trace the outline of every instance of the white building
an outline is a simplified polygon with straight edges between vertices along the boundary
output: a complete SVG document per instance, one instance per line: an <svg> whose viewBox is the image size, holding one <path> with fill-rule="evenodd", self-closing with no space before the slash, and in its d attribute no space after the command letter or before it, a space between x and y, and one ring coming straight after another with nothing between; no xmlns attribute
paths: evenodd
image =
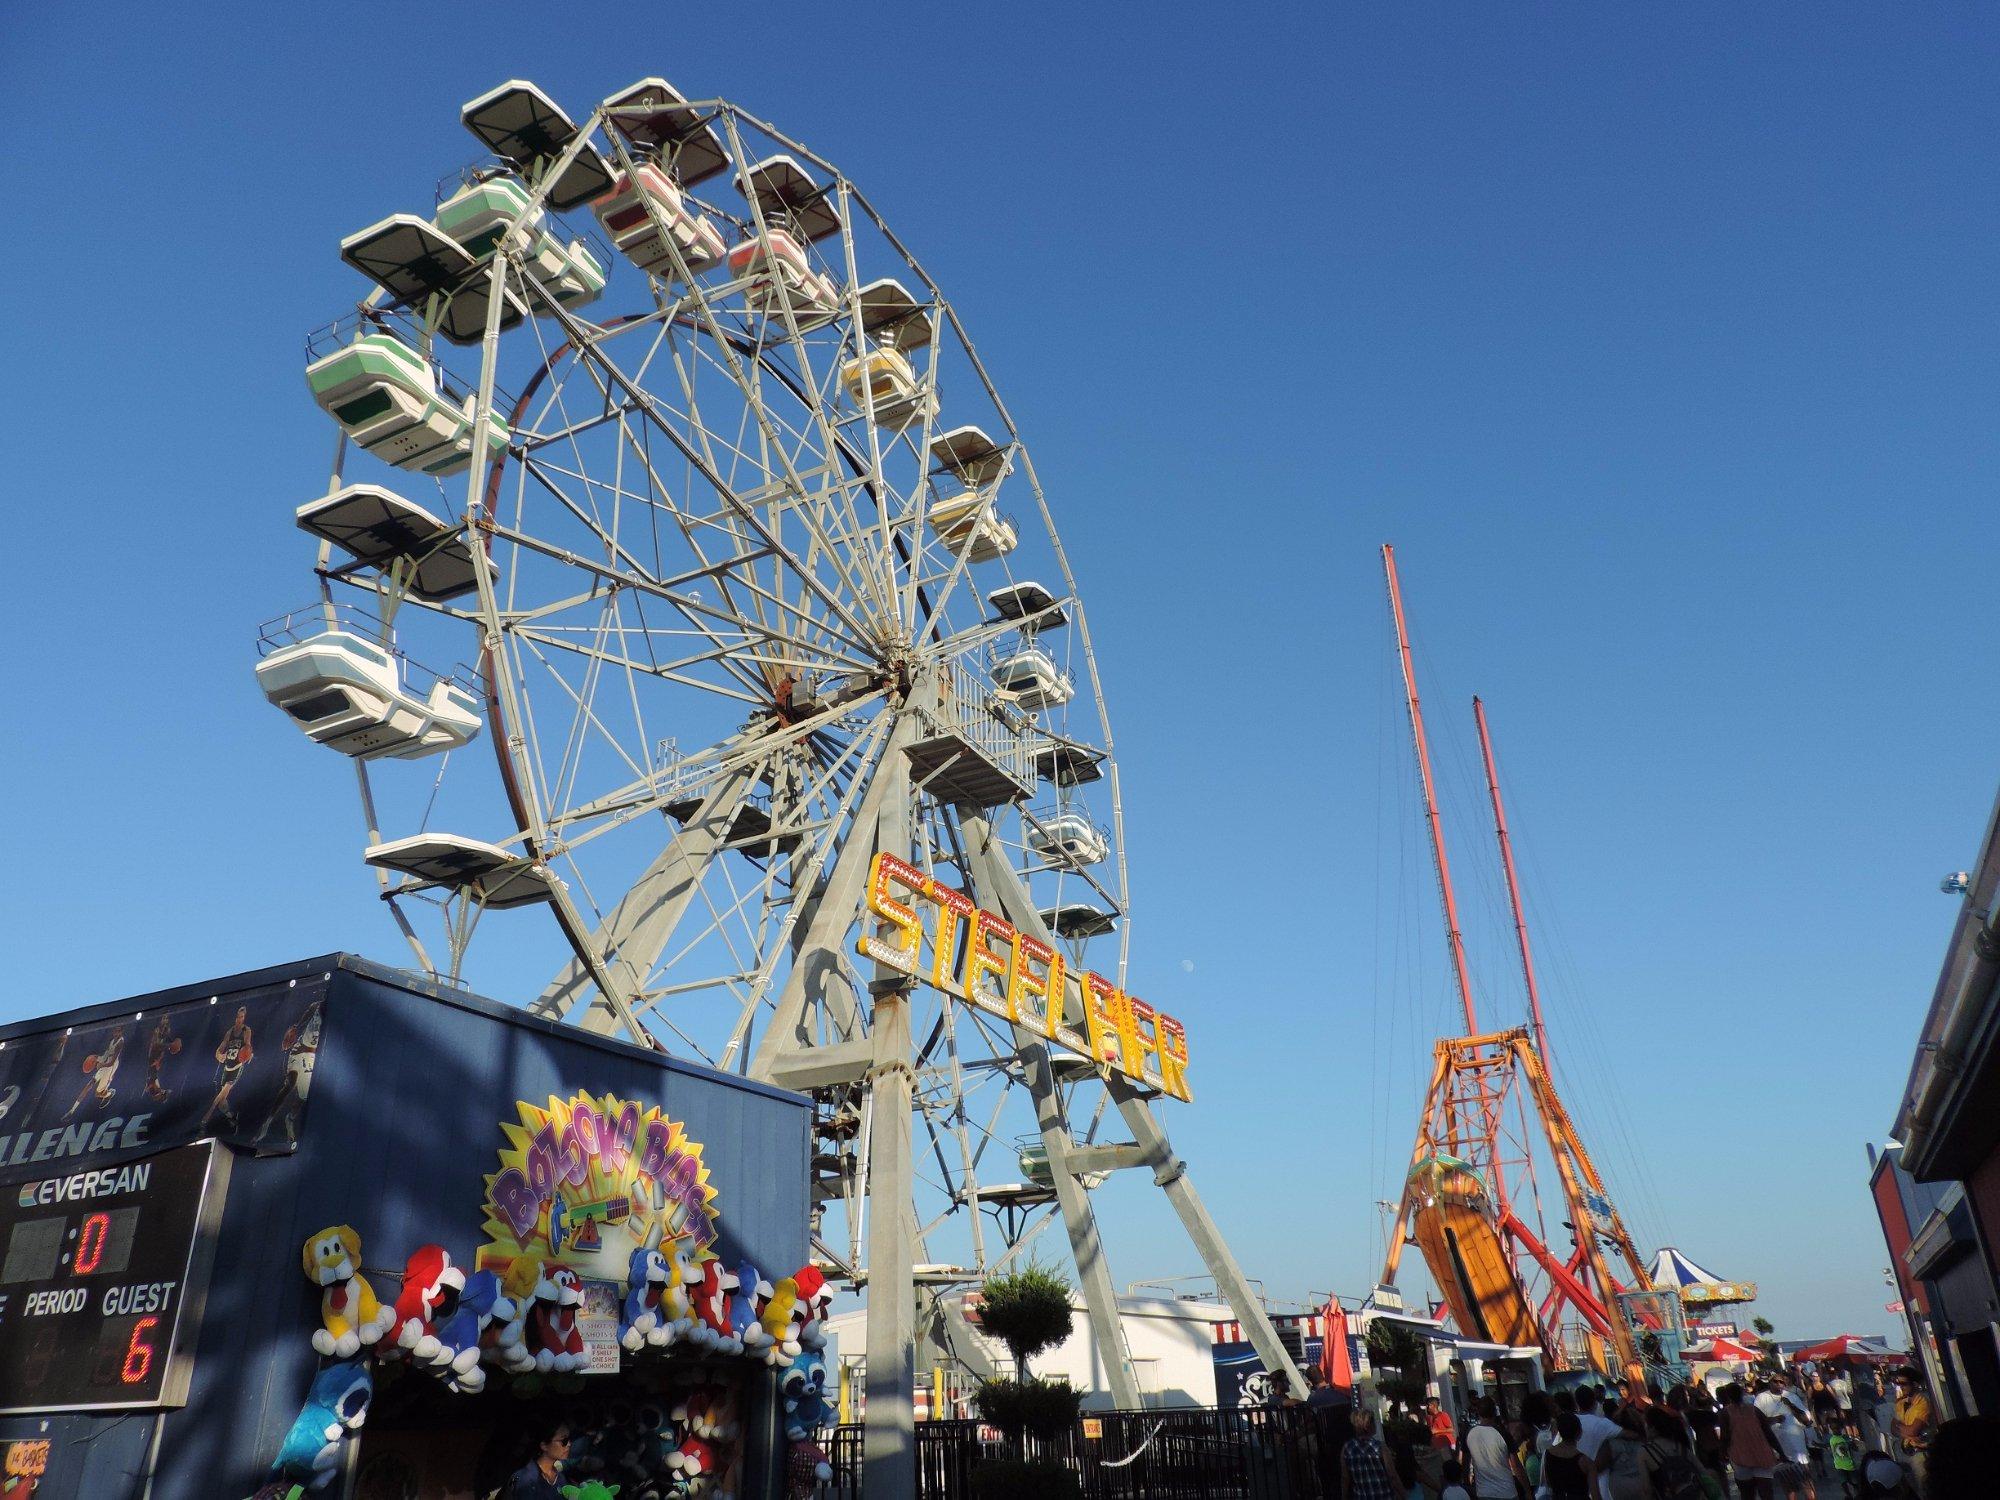
<svg viewBox="0 0 2000 1500"><path fill-rule="evenodd" d="M1148 1407L1212 1406L1216 1403L1215 1329L1234 1315L1220 1302L1132 1296L1118 1298L1120 1316L1140 1391ZM1004 1346L976 1328L978 1292L968 1292L943 1299L940 1316L918 1344L919 1415L942 1402L939 1415L972 1415L970 1397L980 1380L994 1374L1012 1374L1012 1361ZM1031 1370L1039 1377L1063 1380L1085 1393L1084 1409L1109 1409L1113 1403L1080 1296L1072 1296L1072 1331L1062 1343L1036 1357ZM851 1404L857 1403L866 1342L867 1312L862 1308L835 1314L828 1319L828 1364L843 1371L840 1389Z"/></svg>

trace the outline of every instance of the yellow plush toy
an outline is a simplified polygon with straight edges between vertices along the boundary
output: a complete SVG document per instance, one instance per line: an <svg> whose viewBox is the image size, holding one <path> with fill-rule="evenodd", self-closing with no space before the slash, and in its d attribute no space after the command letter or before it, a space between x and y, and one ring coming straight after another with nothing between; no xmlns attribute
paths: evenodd
<svg viewBox="0 0 2000 1500"><path fill-rule="evenodd" d="M513 1258L501 1280L502 1295L514 1308L513 1317L488 1332L491 1355L504 1369L517 1373L532 1371L535 1367L534 1353L526 1345L527 1324L535 1303L535 1291L541 1280L542 1264L537 1257L524 1255Z"/></svg>
<svg viewBox="0 0 2000 1500"><path fill-rule="evenodd" d="M326 1228L305 1241L302 1258L305 1273L321 1290L322 1327L311 1335L313 1348L324 1357L348 1358L380 1340L393 1320L393 1309L380 1304L370 1284L361 1273L361 1243L357 1232L348 1225Z"/></svg>
<svg viewBox="0 0 2000 1500"><path fill-rule="evenodd" d="M759 1313L759 1322L771 1341L763 1352L766 1363L776 1366L786 1364L801 1351L793 1324L794 1311L798 1300L798 1288L795 1278L787 1277L774 1282L771 1294L763 1300Z"/></svg>

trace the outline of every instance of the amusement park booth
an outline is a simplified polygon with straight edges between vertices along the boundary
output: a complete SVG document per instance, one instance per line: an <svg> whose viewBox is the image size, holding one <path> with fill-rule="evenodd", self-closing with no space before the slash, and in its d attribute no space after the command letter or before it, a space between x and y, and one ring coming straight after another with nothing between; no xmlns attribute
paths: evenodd
<svg viewBox="0 0 2000 1500"><path fill-rule="evenodd" d="M338 954L0 1027L0 1448L9 1500L234 1500L253 1495L483 1497L526 1461L529 1434L557 1418L572 1424L572 1472L686 1474L743 1497L776 1493L786 1465L784 1392L807 1310L824 1312L806 1264L810 1111L804 1098L571 1028L402 972Z"/></svg>

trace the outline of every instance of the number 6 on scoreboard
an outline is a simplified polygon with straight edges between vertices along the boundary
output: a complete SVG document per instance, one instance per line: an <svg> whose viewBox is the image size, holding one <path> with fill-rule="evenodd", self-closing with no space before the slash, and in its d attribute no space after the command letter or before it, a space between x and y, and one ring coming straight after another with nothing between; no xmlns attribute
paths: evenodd
<svg viewBox="0 0 2000 1500"><path fill-rule="evenodd" d="M153 1363L155 1351L153 1344L145 1337L161 1321L155 1316L145 1316L136 1320L128 1342L121 1371L121 1380L127 1384L141 1383L147 1378Z"/></svg>

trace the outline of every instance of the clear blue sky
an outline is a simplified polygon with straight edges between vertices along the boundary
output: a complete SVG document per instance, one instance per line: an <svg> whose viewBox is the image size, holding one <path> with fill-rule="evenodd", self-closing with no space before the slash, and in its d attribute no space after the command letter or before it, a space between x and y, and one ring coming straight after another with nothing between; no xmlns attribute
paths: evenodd
<svg viewBox="0 0 2000 1500"><path fill-rule="evenodd" d="M1427 1036L1450 1002L1408 780L1375 547L1397 542L1425 664L1480 982L1496 1019L1519 1010L1465 711L1474 690L1488 698L1551 967L1558 1066L1638 1227L1768 1290L1763 1309L1788 1334L1884 1327L1883 1253L1863 1187L1863 1140L1886 1129L1952 914L1936 879L1969 859L1995 785L1987 601L2000 530L1995 508L1996 18L1973 7L1848 5L1173 7L281 7L16 7L0 55L14 144L0 162L12 253L0 395L11 720L0 749L11 797L3 1016L25 1015L339 947L401 959L359 862L349 783L259 700L250 678L254 626L307 594L310 553L289 515L324 470L326 428L303 392L301 338L355 295L334 251L341 234L414 202L468 155L457 104L508 76L529 75L578 108L647 72L741 100L842 164L889 216L957 304L1033 447L1091 611L1124 760L1135 900L1134 984L1191 1024L1199 1105L1175 1113L1177 1140L1250 1268L1281 1295L1372 1281L1381 1197L1407 1144ZM1196 1269L1140 1185L1105 1190L1121 1280Z"/></svg>

